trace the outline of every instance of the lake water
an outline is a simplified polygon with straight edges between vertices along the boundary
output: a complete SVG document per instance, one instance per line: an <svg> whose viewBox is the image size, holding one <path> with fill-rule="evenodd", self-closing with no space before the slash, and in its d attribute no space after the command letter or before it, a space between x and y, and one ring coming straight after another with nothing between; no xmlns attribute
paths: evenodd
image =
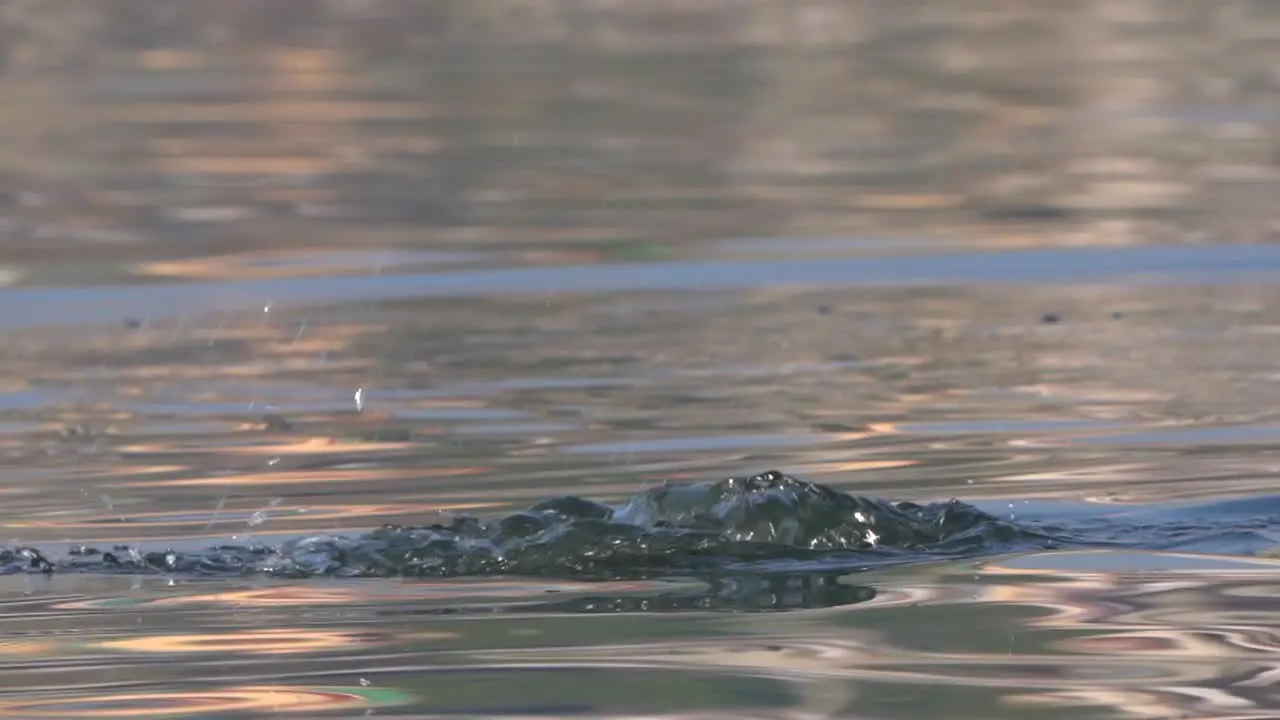
<svg viewBox="0 0 1280 720"><path fill-rule="evenodd" d="M832 1L387 0L41 3L4 0L0 166L0 716L16 718L1137 718L1272 719L1280 709L1280 108L1280 4L1138 0L1069 3Z"/></svg>

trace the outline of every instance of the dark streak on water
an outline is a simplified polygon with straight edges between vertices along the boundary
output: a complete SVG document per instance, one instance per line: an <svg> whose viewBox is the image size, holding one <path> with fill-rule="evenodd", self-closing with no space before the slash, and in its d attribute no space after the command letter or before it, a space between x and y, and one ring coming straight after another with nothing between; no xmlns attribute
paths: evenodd
<svg viewBox="0 0 1280 720"><path fill-rule="evenodd" d="M117 323L128 317L142 315L155 320L216 311L240 311L274 305L280 307L397 299L645 291L723 291L767 286L810 287L957 284L1028 284L1127 280L1154 283L1190 284L1233 282L1276 282L1280 277L1280 245L1219 245L1035 250L995 253L928 254L885 258L829 258L818 260L659 262L444 272L431 274L385 274L206 283L158 284L140 286L55 288L35 287L0 290L0 301L24 308L22 313L0 316L0 327L15 329L59 323Z"/></svg>

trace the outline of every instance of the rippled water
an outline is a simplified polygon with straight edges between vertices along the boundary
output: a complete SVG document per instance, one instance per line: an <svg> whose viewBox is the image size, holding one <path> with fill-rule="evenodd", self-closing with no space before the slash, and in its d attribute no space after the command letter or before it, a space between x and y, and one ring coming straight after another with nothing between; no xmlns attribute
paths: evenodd
<svg viewBox="0 0 1280 720"><path fill-rule="evenodd" d="M578 0L87 3L0 0L5 101L0 118L0 716L18 718L484 717L699 718L1267 718L1280 711L1280 489L1280 271L1275 54L1280 8L1264 3L745 2L612 3Z"/></svg>

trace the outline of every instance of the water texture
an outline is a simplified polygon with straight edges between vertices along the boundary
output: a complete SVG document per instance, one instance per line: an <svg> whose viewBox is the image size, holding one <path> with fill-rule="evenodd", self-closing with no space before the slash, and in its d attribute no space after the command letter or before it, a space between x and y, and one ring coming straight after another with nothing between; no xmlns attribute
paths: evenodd
<svg viewBox="0 0 1280 720"><path fill-rule="evenodd" d="M1080 3L797 1L365 0L199 2L0 0L0 592L0 718L144 718L954 718L1273 718L1277 711L1280 382L1276 44L1280 6L1263 2L1089 1Z"/></svg>

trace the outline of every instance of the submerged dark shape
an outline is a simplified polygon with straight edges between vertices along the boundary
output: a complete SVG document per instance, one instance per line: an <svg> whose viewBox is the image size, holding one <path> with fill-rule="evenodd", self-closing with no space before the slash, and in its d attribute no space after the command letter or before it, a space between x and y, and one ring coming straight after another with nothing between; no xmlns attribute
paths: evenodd
<svg viewBox="0 0 1280 720"><path fill-rule="evenodd" d="M771 471L750 477L726 479L715 483L667 484L642 491L617 508L577 497L549 498L522 512L491 520L461 515L446 525L386 526L358 536L322 535L291 541L280 547L224 545L200 553L141 552L122 546L107 552L81 547L55 564L60 569L136 572L140 570L210 574L263 574L287 576L469 576L503 574L588 578L637 578L666 575L731 573L768 563L807 561L850 571L886 563L1053 545L1053 538L987 514L960 501L922 505L861 497Z"/></svg>

